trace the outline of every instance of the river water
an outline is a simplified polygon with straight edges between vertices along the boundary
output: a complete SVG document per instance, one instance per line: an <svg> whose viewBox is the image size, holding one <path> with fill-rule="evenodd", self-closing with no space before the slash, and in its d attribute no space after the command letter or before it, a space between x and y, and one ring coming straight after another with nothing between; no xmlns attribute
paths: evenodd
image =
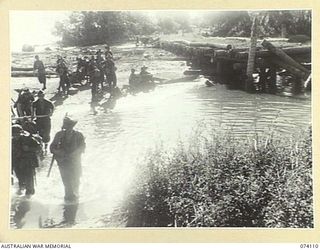
<svg viewBox="0 0 320 250"><path fill-rule="evenodd" d="M129 96L119 99L114 109L105 112L102 108L98 108L98 113L93 115L89 105L91 97L90 90L82 91L70 97L64 101L63 105L57 106L52 119L52 136L59 130L66 111L79 120L76 129L82 132L86 138L87 147L83 159L83 174L80 191L81 195L78 205L63 204L64 193L58 169L54 166L50 178L46 177L48 167L50 163L51 155L47 156L37 174L36 194L30 200L15 195L16 184L12 187L11 222L11 228L70 227L72 225L60 224L63 218L75 218L76 222L72 227L79 228L124 227L126 222L121 221L111 222L112 213L118 209L133 178L137 166L142 163L148 151L161 143L164 148L169 150L177 145L179 141L188 139L190 134L200 126L204 131L214 128L217 133L231 133L240 139L261 135L274 131L277 136L288 136L302 129L306 129L311 122L311 98L290 98L264 94L250 94L236 90L227 90L225 86L219 85L212 87L205 87L204 79L200 78L194 81L160 85L152 92ZM160 60L152 56L161 53L154 49L147 49L144 55L129 55L117 61L118 75L120 85L128 81L128 73L131 67L138 68L144 64L149 66L149 71L159 77L178 78L186 68L185 63L180 61ZM11 83L13 88L24 85L33 86L37 82L35 78L13 78ZM50 79L48 84L57 85L57 79ZM124 48L117 48L119 53Z"/></svg>

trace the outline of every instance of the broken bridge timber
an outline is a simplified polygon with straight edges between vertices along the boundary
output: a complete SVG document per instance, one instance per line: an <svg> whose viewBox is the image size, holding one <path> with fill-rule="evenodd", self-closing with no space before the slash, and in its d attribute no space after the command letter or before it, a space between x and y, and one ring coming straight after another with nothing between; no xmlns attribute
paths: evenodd
<svg viewBox="0 0 320 250"><path fill-rule="evenodd" d="M270 93L276 93L284 84L290 84L295 93L298 94L305 91L305 89L311 87L311 45L302 45L298 43L290 43L285 40L279 45L274 45L280 42L274 39L274 43L269 40L258 40L254 58L255 63L254 68L255 81L254 91ZM173 53L188 60L194 69L200 69L203 75L209 76L217 82L226 84L231 88L242 89L246 90L247 68L250 44L241 43L238 47L236 43L229 43L230 39L224 41L221 37L219 42L193 42L182 40L166 40L160 39L157 45L160 48Z"/></svg>

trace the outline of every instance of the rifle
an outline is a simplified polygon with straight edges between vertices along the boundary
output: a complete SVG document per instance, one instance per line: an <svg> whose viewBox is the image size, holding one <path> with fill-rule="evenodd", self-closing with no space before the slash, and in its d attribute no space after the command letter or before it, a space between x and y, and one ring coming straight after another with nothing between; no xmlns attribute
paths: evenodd
<svg viewBox="0 0 320 250"><path fill-rule="evenodd" d="M11 107L11 114L14 116L12 117L13 119L16 115L12 106Z"/></svg>
<svg viewBox="0 0 320 250"><path fill-rule="evenodd" d="M47 175L47 177L50 177L50 175L53 165L55 158L54 154L52 157L52 158L49 169Z"/></svg>
<svg viewBox="0 0 320 250"><path fill-rule="evenodd" d="M55 155L53 155L52 158L49 169L47 175L47 177L49 177L52 169L55 158ZM67 116L68 113L67 112L65 116ZM61 140L60 138L60 142L61 144Z"/></svg>

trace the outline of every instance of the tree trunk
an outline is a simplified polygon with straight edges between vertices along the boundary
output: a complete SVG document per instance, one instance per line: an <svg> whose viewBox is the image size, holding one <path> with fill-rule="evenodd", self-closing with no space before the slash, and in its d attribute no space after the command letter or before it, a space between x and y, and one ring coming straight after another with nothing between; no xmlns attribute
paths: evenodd
<svg viewBox="0 0 320 250"><path fill-rule="evenodd" d="M301 71L306 75L304 79L306 80L310 73L310 71L297 62L289 56L282 50L280 48L276 48L273 44L265 40L262 42L262 46L266 48L272 53L275 55L286 64L287 64L292 67L299 69Z"/></svg>

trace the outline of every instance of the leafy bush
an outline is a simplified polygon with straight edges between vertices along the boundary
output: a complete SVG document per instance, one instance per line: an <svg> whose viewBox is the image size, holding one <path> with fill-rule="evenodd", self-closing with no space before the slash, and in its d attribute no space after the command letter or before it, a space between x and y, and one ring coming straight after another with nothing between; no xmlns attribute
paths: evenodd
<svg viewBox="0 0 320 250"><path fill-rule="evenodd" d="M128 218L127 226L143 226L208 227L294 227L302 228L313 227L312 173L311 134L304 132L298 136L288 139L276 139L271 136L250 141L238 141L231 136L214 136L210 140L197 136L192 138L192 144L180 143L175 152L170 154L160 147L150 154L146 160L146 164L139 168L136 180L131 190L125 207Z"/></svg>
<svg viewBox="0 0 320 250"><path fill-rule="evenodd" d="M126 41L129 37L133 37L137 35L147 35L152 34L155 30L154 26L145 15L139 12L109 11L82 11L80 12L74 11L69 17L68 19L60 22L56 22L55 27L54 34L61 37L61 44L65 46L84 46L109 43L109 45L114 43Z"/></svg>

